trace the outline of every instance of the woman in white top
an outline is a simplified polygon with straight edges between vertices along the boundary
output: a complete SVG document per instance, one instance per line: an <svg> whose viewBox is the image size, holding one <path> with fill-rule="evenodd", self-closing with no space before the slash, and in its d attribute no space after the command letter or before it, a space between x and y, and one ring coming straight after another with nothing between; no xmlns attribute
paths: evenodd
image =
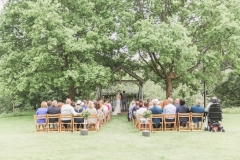
<svg viewBox="0 0 240 160"><path fill-rule="evenodd" d="M93 102L91 101L89 101L88 105L88 109L87 107L86 111L90 112L90 115L96 115L97 113L97 111L95 107L94 106ZM88 118L88 122L94 123L95 122L95 118Z"/></svg>

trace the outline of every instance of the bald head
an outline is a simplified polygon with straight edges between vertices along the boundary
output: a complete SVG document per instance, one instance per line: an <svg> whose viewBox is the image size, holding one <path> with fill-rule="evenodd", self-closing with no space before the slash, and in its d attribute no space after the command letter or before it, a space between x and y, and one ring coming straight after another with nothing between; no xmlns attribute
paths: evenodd
<svg viewBox="0 0 240 160"><path fill-rule="evenodd" d="M180 102L180 101L177 97L174 102L174 104L179 104Z"/></svg>
<svg viewBox="0 0 240 160"><path fill-rule="evenodd" d="M71 99L67 98L69 99L66 99L66 104L70 104L71 106Z"/></svg>
<svg viewBox="0 0 240 160"><path fill-rule="evenodd" d="M196 100L196 105L200 105L201 104L201 100L199 99Z"/></svg>

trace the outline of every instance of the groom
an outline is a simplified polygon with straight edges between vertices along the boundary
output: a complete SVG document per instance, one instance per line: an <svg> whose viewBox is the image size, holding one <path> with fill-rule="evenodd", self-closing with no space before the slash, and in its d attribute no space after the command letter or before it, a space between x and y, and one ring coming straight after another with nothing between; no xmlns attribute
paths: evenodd
<svg viewBox="0 0 240 160"><path fill-rule="evenodd" d="M122 96L121 102L122 100L122 109L123 111L127 111L128 110L127 105L127 95L124 90Z"/></svg>

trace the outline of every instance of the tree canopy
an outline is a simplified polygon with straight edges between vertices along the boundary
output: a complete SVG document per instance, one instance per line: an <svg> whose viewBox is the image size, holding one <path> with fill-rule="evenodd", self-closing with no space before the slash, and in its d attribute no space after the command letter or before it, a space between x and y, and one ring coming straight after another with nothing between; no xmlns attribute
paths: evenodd
<svg viewBox="0 0 240 160"><path fill-rule="evenodd" d="M239 68L239 40L240 22L239 5L238 0L220 1L206 0L199 1L189 0L136 0L132 1L112 0L36 0L9 0L5 4L0 16L0 94L9 98L13 101L35 107L41 100L56 99L62 100L67 96L73 100L77 97L89 96L99 84L106 86L113 80L111 70L121 63L136 71L144 71L145 80L149 79L157 83L165 83L166 97L171 97L174 88L178 88L179 84L186 85L192 90L198 90L201 83L206 82L209 86L221 80L221 72L227 68L234 70Z"/></svg>
<svg viewBox="0 0 240 160"><path fill-rule="evenodd" d="M132 14L132 26L128 28L129 35L126 39L131 55L137 57L144 64L147 77L157 83L163 81L166 85L166 97L172 97L172 89L177 87L180 83L185 84L196 90L200 81L205 81L209 85L215 82L219 77L220 71L227 67L236 67L239 62L239 11L237 11L239 4L236 0L224 1L212 1L208 0L198 1L192 1L180 0L176 1L166 0L161 1L159 0L153 1L149 0L145 1L138 0L133 2L129 2L129 10Z"/></svg>

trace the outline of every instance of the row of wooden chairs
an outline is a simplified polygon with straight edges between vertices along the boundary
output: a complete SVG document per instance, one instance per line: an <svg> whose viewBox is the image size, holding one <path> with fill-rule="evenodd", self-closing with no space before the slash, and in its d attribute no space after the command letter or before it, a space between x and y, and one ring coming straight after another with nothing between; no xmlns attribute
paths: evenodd
<svg viewBox="0 0 240 160"><path fill-rule="evenodd" d="M141 116L140 114L136 120L136 125L140 132L141 131L147 129L151 131L151 132L166 131L203 131L203 124L204 114L202 113L178 113L176 114L151 114L153 115L149 118L148 118L146 122L142 122L139 120L143 118L142 114ZM152 120L156 118L161 119L160 126L160 128L154 128L153 125L155 125ZM186 126L181 125L180 120L181 118L185 118L188 119L188 120L185 125ZM192 119L194 118L198 118L202 120L197 123L193 123ZM172 119L171 123L167 120Z"/></svg>
<svg viewBox="0 0 240 160"><path fill-rule="evenodd" d="M101 117L101 121L99 121L99 116L98 114L92 115L91 114L88 118L89 121L85 121L81 123L76 122L78 118L79 119L83 119L83 117L78 117L74 116L71 114L50 114L38 115L34 115L35 131L35 133L40 132L58 132L69 131L73 132L74 131L78 131L82 129L83 128L77 126L82 126L82 125L86 127L86 123L85 125L84 122L87 122L89 132L90 131L96 131L96 133L99 129L99 128L103 126L109 122L111 118L111 114L110 112L108 113L104 113L102 119ZM38 120L45 120L45 122L43 123L38 123ZM53 122L50 121L50 119L57 119L57 121ZM62 121L62 119L66 119L70 121ZM69 126L67 128L63 127L65 126Z"/></svg>

